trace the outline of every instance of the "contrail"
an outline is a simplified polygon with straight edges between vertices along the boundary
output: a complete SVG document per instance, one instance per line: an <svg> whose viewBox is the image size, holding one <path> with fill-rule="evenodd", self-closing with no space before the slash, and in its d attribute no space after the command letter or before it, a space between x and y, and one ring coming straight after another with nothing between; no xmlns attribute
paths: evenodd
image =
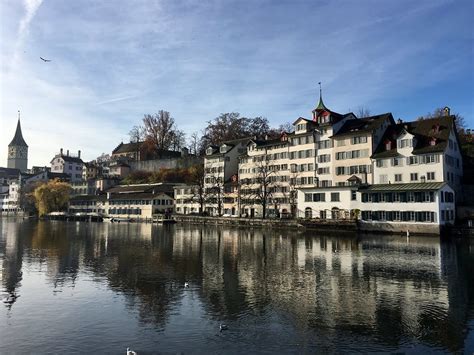
<svg viewBox="0 0 474 355"><path fill-rule="evenodd" d="M131 95L133 96L128 96L116 98L111 99L103 101L96 103L96 105L101 105L109 103L118 102L116 101L121 101L129 99L134 98L137 96L135 95Z"/></svg>
<svg viewBox="0 0 474 355"><path fill-rule="evenodd" d="M29 31L29 27L39 8L43 2L43 0L24 0L23 4L25 9L25 13L20 21L18 33L18 37L15 45L15 49L13 54L12 59L11 65L14 65L18 60L20 50L27 35Z"/></svg>

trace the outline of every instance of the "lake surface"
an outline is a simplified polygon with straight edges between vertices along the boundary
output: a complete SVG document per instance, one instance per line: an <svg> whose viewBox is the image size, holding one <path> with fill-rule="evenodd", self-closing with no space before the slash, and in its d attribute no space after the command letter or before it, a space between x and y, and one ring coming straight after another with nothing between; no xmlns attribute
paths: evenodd
<svg viewBox="0 0 474 355"><path fill-rule="evenodd" d="M451 352L472 353L474 349L474 241L440 242L438 238L416 238L357 235L330 236L314 232L276 231L182 225L160 226L145 224L124 224L18 221L0 218L0 353L49 353L96 352L125 353L127 346L139 353L225 353L408 352ZM219 324L226 324L229 330L219 331Z"/></svg>

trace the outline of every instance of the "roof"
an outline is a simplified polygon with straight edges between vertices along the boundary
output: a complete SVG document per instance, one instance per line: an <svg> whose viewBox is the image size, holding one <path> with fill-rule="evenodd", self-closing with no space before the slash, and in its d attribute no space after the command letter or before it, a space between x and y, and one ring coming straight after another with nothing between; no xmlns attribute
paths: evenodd
<svg viewBox="0 0 474 355"><path fill-rule="evenodd" d="M281 137L275 139L261 140L253 139L249 141L249 142L247 145L251 143L252 142L256 144L258 148L259 147L262 147L278 145L286 145L290 143L286 140L281 141Z"/></svg>
<svg viewBox="0 0 474 355"><path fill-rule="evenodd" d="M142 141L140 142L135 142L125 143L121 142L112 152L112 155L117 154L131 153L135 153L140 150L141 146L144 142ZM181 157L181 153L180 151L168 150L162 150L159 155L162 158L164 158Z"/></svg>
<svg viewBox="0 0 474 355"><path fill-rule="evenodd" d="M398 156L397 145L397 139L403 132L407 132L411 134L415 137L416 143L412 151L413 155L439 152L443 152L447 146L451 130L454 126L455 116L445 116L435 118L419 120L411 122L404 122L393 125L388 128L371 158L384 158ZM391 142L391 149L387 151L386 146L389 141ZM434 145L429 143L434 140Z"/></svg>
<svg viewBox="0 0 474 355"><path fill-rule="evenodd" d="M24 146L28 147L22 135L21 127L20 123L20 119L18 119L18 121L15 134L14 137L8 146Z"/></svg>
<svg viewBox="0 0 474 355"><path fill-rule="evenodd" d="M168 194L164 192L153 193L151 192L147 192L145 193L139 193L119 194L114 194L109 197L109 200L127 200L134 199L138 200L143 199L152 199L162 195L166 195L167 197L174 198Z"/></svg>
<svg viewBox="0 0 474 355"><path fill-rule="evenodd" d="M380 184L364 186L359 188L359 191L381 192L385 191L389 192L390 191L400 191L405 192L403 191L437 190L443 187L447 183L443 182L431 182L427 183L413 183L391 184Z"/></svg>
<svg viewBox="0 0 474 355"><path fill-rule="evenodd" d="M393 117L391 113L386 113L378 115L359 119L354 119L346 121L336 134L331 137L339 138L338 137L361 133L366 132L371 132L377 129L382 125L385 120L389 119L393 124Z"/></svg>
<svg viewBox="0 0 474 355"><path fill-rule="evenodd" d="M52 159L51 163L57 158L61 158L66 162L74 163L83 164L83 162L81 158L77 157L70 156L62 154L58 154Z"/></svg>
<svg viewBox="0 0 474 355"><path fill-rule="evenodd" d="M18 178L20 173L20 169L12 168L8 168L0 167L0 177L5 178Z"/></svg>
<svg viewBox="0 0 474 355"><path fill-rule="evenodd" d="M70 201L88 201L92 200L99 201L103 201L107 200L107 196L103 194L101 195L82 195L72 196L70 199Z"/></svg>

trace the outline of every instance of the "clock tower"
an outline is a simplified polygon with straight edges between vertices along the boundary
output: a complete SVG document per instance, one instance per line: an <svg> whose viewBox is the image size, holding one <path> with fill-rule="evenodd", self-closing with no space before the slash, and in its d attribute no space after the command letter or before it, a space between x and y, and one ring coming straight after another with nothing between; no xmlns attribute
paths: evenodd
<svg viewBox="0 0 474 355"><path fill-rule="evenodd" d="M8 159L7 168L13 168L18 169L21 171L27 171L28 147L22 135L20 121L20 113L18 110L18 121L16 131L14 136L12 140L8 146Z"/></svg>

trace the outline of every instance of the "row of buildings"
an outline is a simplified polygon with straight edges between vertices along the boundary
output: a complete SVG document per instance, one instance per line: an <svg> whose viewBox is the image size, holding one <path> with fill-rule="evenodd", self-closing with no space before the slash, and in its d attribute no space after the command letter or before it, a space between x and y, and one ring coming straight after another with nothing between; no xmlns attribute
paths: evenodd
<svg viewBox="0 0 474 355"><path fill-rule="evenodd" d="M142 159L140 143L118 144L109 158L86 163L82 160L80 151L75 155L61 150L51 161L51 167L26 169L28 147L22 136L20 122L9 146L8 168L0 171L2 209L17 205L19 189L25 184L57 178L71 182L73 191L70 208L72 212L92 212L121 217L151 218L153 214L171 210L179 214L200 214L257 218L303 218L309 220L358 220L368 229L386 227L395 231L418 227L434 230L445 224L453 224L456 217L456 203L462 199L463 164L455 120L447 107L441 117L407 122L400 120L395 121L391 113L359 118L352 113L340 114L327 108L321 97L310 119L300 117L294 121L292 132L282 132L279 137L247 137L207 147L203 161L202 178L190 185L178 184L117 186L130 171L174 167L177 161L188 156L187 152L171 152L165 159L146 161ZM200 162L194 156L193 165Z"/></svg>
<svg viewBox="0 0 474 355"><path fill-rule="evenodd" d="M438 229L442 225L455 223L455 203L462 198L463 165L455 119L446 107L442 117L406 122L399 120L395 121L391 113L362 118L358 118L352 113L340 114L326 108L321 97L317 106L313 111L311 120L301 117L294 120L294 132L284 132L276 139L249 137L208 147L204 159L204 174L203 185L183 186L175 188L176 213L186 214L204 211L210 215L247 216L252 217L291 216L299 218L326 220L356 219L375 229L384 226L392 230L404 230L422 225L424 229Z"/></svg>

